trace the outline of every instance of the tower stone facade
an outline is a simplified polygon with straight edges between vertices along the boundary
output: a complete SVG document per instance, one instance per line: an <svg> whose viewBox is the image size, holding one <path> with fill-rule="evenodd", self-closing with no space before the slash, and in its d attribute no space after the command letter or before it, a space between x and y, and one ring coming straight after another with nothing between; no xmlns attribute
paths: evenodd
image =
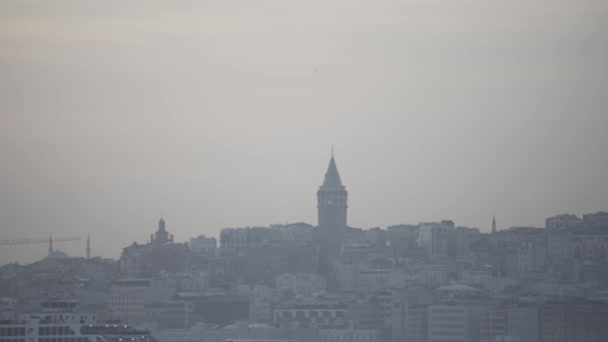
<svg viewBox="0 0 608 342"><path fill-rule="evenodd" d="M320 232L319 271L322 276L326 277L329 288L335 286L333 267L332 266L338 257L345 238L347 226L347 204L348 194L344 186L341 181L332 152L332 155L324 180L317 193L318 223Z"/></svg>

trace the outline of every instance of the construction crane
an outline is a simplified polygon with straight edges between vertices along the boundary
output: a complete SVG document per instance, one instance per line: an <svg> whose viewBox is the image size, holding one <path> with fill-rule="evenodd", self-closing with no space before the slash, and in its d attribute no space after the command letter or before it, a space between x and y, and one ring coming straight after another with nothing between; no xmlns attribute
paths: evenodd
<svg viewBox="0 0 608 342"><path fill-rule="evenodd" d="M78 237L62 237L58 238L26 238L16 239L0 240L0 246L7 245L32 244L39 243L49 243L50 241L54 242L73 241L82 240Z"/></svg>

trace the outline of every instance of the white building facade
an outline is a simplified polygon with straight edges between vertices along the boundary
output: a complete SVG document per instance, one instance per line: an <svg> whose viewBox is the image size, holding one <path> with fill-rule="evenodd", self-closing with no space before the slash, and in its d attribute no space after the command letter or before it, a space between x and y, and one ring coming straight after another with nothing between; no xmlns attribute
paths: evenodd
<svg viewBox="0 0 608 342"><path fill-rule="evenodd" d="M283 292L292 291L297 296L310 297L323 292L326 290L326 280L322 276L315 274L286 274L288 273L277 276L276 281L276 287L279 292Z"/></svg>

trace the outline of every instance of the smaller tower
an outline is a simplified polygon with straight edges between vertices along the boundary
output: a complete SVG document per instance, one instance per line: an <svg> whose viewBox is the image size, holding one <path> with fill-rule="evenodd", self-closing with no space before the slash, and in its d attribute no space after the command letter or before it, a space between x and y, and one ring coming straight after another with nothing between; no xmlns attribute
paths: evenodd
<svg viewBox="0 0 608 342"><path fill-rule="evenodd" d="M52 232L49 237L49 243L48 254L50 257L53 251L53 247Z"/></svg>
<svg viewBox="0 0 608 342"><path fill-rule="evenodd" d="M90 257L90 238L89 234L87 234L87 238L86 253L86 258L89 259Z"/></svg>
<svg viewBox="0 0 608 342"><path fill-rule="evenodd" d="M151 243L153 244L162 245L171 242L173 242L172 236L170 237L168 232L166 231L165 224L165 220L161 217L158 224L158 229L155 233L151 235Z"/></svg>
<svg viewBox="0 0 608 342"><path fill-rule="evenodd" d="M491 233L494 234L497 232L496 226L496 222L495 217L493 214L492 227Z"/></svg>

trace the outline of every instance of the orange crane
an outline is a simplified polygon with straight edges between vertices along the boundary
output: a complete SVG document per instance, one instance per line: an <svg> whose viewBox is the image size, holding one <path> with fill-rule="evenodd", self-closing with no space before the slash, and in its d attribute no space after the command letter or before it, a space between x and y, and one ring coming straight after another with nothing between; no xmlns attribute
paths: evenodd
<svg viewBox="0 0 608 342"><path fill-rule="evenodd" d="M31 244L40 243L49 243L50 241L55 242L69 241L73 241L82 240L78 237L62 237L58 238L51 238L53 239L45 238L28 238L14 239L0 240L0 246L7 245Z"/></svg>

